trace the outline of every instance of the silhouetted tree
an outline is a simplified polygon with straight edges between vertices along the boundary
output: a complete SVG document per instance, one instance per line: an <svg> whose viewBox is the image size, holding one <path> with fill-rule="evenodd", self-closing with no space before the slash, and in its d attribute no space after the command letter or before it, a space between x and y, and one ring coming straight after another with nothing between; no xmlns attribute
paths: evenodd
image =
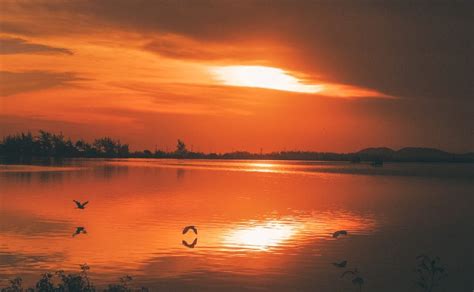
<svg viewBox="0 0 474 292"><path fill-rule="evenodd" d="M188 152L185 143L179 139L178 138L175 154L179 157L184 157Z"/></svg>
<svg viewBox="0 0 474 292"><path fill-rule="evenodd" d="M9 280L9 286L1 289L1 292L17 292L24 291L23 287L22 286L22 279L19 277L18 277L11 280Z"/></svg>
<svg viewBox="0 0 474 292"><path fill-rule="evenodd" d="M75 144L75 150L79 156L94 156L95 153L96 155L96 151L91 145L84 141L85 140L79 139Z"/></svg>
<svg viewBox="0 0 474 292"><path fill-rule="evenodd" d="M102 138L96 139L93 144L93 145L99 153L104 154L108 156L112 156L115 154L115 150L116 144L115 146L115 141L108 137L104 137Z"/></svg>
<svg viewBox="0 0 474 292"><path fill-rule="evenodd" d="M128 144L119 145L121 144L119 142L118 149L118 156L121 157L128 157L130 153L129 152L129 148Z"/></svg>
<svg viewBox="0 0 474 292"><path fill-rule="evenodd" d="M44 156L51 156L51 155L53 151L52 138L52 134L44 131L40 129L38 138L40 154Z"/></svg>
<svg viewBox="0 0 474 292"><path fill-rule="evenodd" d="M156 150L154 154L154 157L159 158L164 158L168 156L169 155L165 152L161 150Z"/></svg>
<svg viewBox="0 0 474 292"><path fill-rule="evenodd" d="M0 149L2 152L8 155L27 156L32 156L39 153L39 146L37 141L35 141L31 133L28 132L27 134L22 133L17 135L10 135L3 138Z"/></svg>

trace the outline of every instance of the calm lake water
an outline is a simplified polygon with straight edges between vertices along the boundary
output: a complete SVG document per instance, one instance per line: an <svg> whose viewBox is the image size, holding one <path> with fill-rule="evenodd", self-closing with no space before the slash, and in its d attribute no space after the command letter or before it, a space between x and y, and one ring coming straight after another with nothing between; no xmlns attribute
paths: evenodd
<svg viewBox="0 0 474 292"><path fill-rule="evenodd" d="M78 272L80 264L87 263L91 268L91 277L98 286L114 282L125 274L132 275L136 286L146 286L153 290L211 290L356 291L349 278L341 280L340 275L345 269L336 267L330 263L348 260L347 269L357 268L365 280L363 291L418 291L414 285L416 256L422 253L440 257L449 274L438 291L473 291L474 284L474 164L385 164L383 168L374 168L365 164L322 162L167 160L118 159L114 160L72 160L52 165L0 165L0 287L6 285L9 278L21 276L26 285L32 285L42 272L60 270ZM85 210L76 209L72 199L90 201ZM190 232L183 236L182 229L188 225L195 225L199 231L197 236ZM330 234L344 228L350 234L335 239ZM182 241L192 242L196 237L198 242L193 249L183 246ZM72 235L78 226L85 227L87 234Z"/></svg>

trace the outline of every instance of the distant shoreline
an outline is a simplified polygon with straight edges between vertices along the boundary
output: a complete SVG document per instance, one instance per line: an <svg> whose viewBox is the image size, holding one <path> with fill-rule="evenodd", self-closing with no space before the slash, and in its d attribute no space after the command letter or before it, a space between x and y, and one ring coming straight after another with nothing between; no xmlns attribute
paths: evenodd
<svg viewBox="0 0 474 292"><path fill-rule="evenodd" d="M43 156L28 157L22 156L15 156L11 157L7 156L0 156L0 164L25 163L39 162L58 161L74 159L95 160L124 159L149 159L158 160L162 159L167 160L201 160L216 161L220 160L229 161L246 161L250 160L259 161L296 161L319 162L344 162L356 165L361 164L372 164L374 160L363 160L356 162L354 162L348 159L332 159L290 158L268 158L264 153L263 157L234 158L226 157L209 158L203 157L165 157L143 156L115 157L87 157L83 156L71 157ZM433 163L460 163L464 164L469 163L474 163L474 159L439 160L420 160L412 159L410 160L384 160L383 163L424 163L428 164ZM349 154L340 154L344 156Z"/></svg>
<svg viewBox="0 0 474 292"><path fill-rule="evenodd" d="M267 153L253 153L245 151L237 151L225 153L210 153L196 152L188 150L185 143L178 139L176 149L172 151L155 150L154 152L147 150L130 152L128 145L109 137L97 138L91 144L81 139L74 141L59 134L41 131L35 136L30 133L23 133L6 136L0 142L0 161L29 160L73 158L155 158L160 159L167 158L172 159L245 160L289 160L312 161L347 161L353 163L369 162L374 166L382 166L384 162L449 162L474 163L474 152L460 154L452 153L433 148L407 147L398 150L394 150L386 147L368 148L352 153L317 152L311 151L283 151Z"/></svg>

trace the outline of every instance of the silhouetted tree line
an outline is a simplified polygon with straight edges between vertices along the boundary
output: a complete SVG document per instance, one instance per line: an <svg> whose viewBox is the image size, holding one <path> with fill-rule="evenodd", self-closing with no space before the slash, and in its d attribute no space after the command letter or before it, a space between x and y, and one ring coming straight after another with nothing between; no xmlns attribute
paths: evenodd
<svg viewBox="0 0 474 292"><path fill-rule="evenodd" d="M95 139L93 143L89 143L81 139L75 142L61 134L55 134L40 130L37 136L33 136L30 132L5 136L0 143L0 157L14 158L19 157L67 157L132 158L175 158L198 159L252 159L275 160L310 160L333 161L349 161L353 163L358 163L362 161L376 161L380 163L384 161L415 162L474 162L474 153L456 154L430 148L421 148L407 147L396 151L389 148L369 148L353 153L312 152L308 151L288 151L265 153L254 153L243 151L238 151L227 153L206 153L189 151L183 141L178 140L175 151L167 152L160 150L153 151L147 150L130 152L128 144L123 144L118 140L107 137Z"/></svg>
<svg viewBox="0 0 474 292"><path fill-rule="evenodd" d="M75 142L68 138L67 139L61 134L55 134L40 130L38 135L34 136L29 132L5 136L0 144L0 155L5 155L11 157L130 157L129 146L126 144L121 144L119 140L115 140L109 137L105 137L97 139L91 144L81 139Z"/></svg>

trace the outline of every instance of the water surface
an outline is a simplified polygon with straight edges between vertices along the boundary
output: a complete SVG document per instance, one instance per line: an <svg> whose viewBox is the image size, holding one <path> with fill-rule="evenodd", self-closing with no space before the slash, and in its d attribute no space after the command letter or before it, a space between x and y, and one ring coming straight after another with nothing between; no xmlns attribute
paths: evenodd
<svg viewBox="0 0 474 292"><path fill-rule="evenodd" d="M8 278L20 276L31 286L41 273L55 270L78 271L79 264L87 263L91 268L91 277L98 286L109 283L126 274L134 276L136 284L156 289L257 290L354 291L350 279L340 279L344 270L330 263L347 260L349 269L357 267L366 281L364 291L415 291L415 257L421 253L439 256L450 272L439 291L469 291L473 290L474 260L473 252L474 240L474 166L470 164L387 164L382 168L374 168L368 165L337 162L229 161L117 159L113 160L69 160L51 165L0 165L0 278L4 287ZM199 235L180 233L186 225L196 225ZM85 210L76 209L72 199L90 201ZM330 234L339 229L349 230L349 235L335 239ZM183 246L182 240L191 243L196 237L198 242L193 249ZM87 234L72 235L78 226L86 227Z"/></svg>

